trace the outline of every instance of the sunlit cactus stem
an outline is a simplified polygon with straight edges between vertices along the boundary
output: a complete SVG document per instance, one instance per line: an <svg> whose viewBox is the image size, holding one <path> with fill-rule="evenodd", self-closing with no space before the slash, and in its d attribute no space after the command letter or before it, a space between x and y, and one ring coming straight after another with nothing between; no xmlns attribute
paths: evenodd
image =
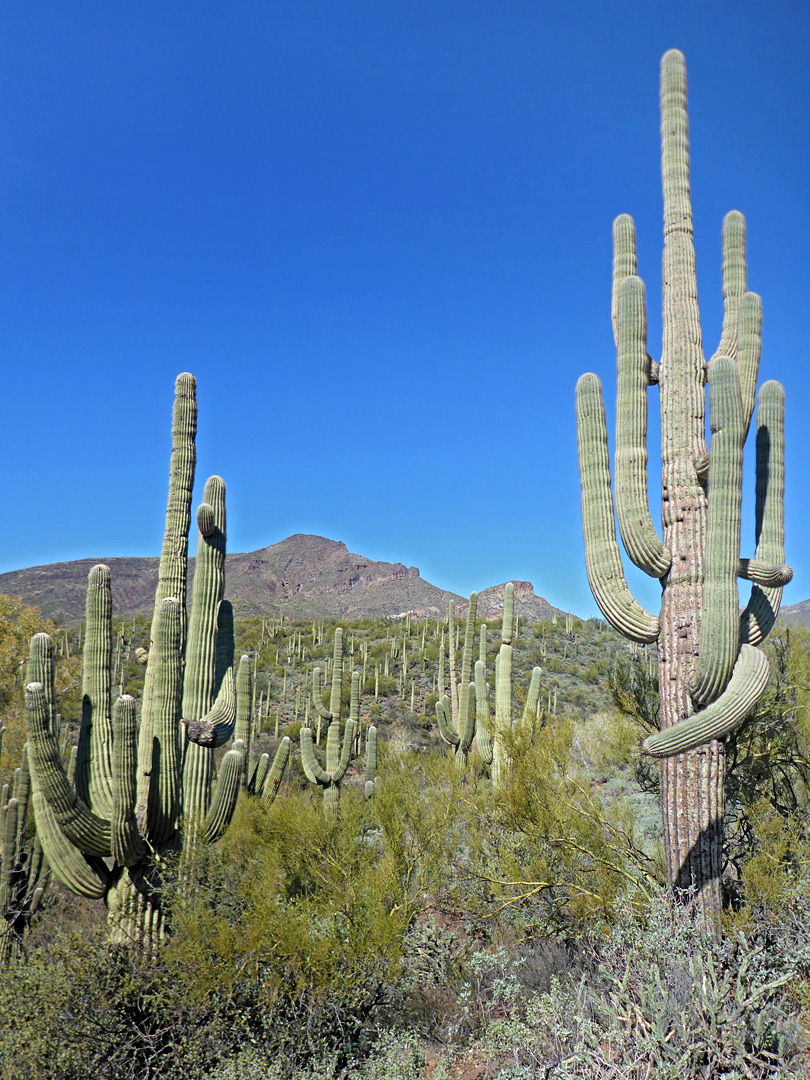
<svg viewBox="0 0 810 1080"><path fill-rule="evenodd" d="M618 372L615 467L615 515L626 552L635 565L661 581L663 592L660 615L649 614L633 597L626 582L616 535L605 415L600 381L595 374L582 375L577 385L576 401L586 567L593 595L606 618L633 642L658 643L661 731L645 742L647 752L662 759L662 800L669 885L692 902L705 930L717 935L720 923L724 796L724 740L755 706L768 680L768 661L756 647L773 625L791 571L784 563L784 392L778 383L768 382L761 389L757 419L756 550L754 559L740 558L743 449L753 412L761 347L761 301L746 288L745 221L736 210L726 215L722 233L724 318L719 346L709 363L705 362L700 333L690 191L685 61L680 51L670 50L661 64L661 125L664 198L663 349L657 365L648 355L644 286L638 274L633 220L624 214L614 222L613 320ZM658 537L650 515L647 494L647 387L660 387L663 540ZM752 581L752 596L740 619L738 577ZM705 444L706 387L708 382L711 443Z"/></svg>

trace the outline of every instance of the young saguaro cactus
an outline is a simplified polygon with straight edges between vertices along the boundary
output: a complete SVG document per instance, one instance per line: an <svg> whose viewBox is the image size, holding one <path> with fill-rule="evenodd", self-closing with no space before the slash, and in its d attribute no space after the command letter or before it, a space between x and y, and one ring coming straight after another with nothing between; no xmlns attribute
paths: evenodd
<svg viewBox="0 0 810 1080"><path fill-rule="evenodd" d="M336 814L339 809L340 786L349 765L360 716L360 676L358 672L352 673L350 705L350 713L341 742L342 685L344 661L342 627L335 630L331 679L330 704L327 710L321 702L320 668L315 668L313 674L313 702L322 719L328 721L325 768L320 765L315 754L311 728L307 726L301 727L299 735L302 764L308 781L322 788L325 812Z"/></svg>
<svg viewBox="0 0 810 1080"><path fill-rule="evenodd" d="M199 534L190 620L186 619L186 586L196 423L196 383L190 374L177 377L166 529L140 723L131 696L111 703L112 600L109 568L99 565L90 570L88 588L81 729L73 783L62 764L54 732L53 646L46 634L32 639L26 706L35 812L40 839L53 871L67 887L83 896L104 897L109 907L112 940L153 946L159 938L162 924L159 867L164 852L182 850L193 839L214 840L225 830L235 807L243 774L243 742L225 754L215 781L214 753L233 733L236 711L233 665L233 615L224 598L225 522L224 482L218 477L209 478L197 516Z"/></svg>
<svg viewBox="0 0 810 1080"><path fill-rule="evenodd" d="M743 447L753 413L761 345L761 301L746 287L745 222L740 212L730 211L722 225L724 318L719 347L706 365L700 333L690 190L685 60L677 49L665 53L661 66L661 127L664 200L663 347L659 364L647 352L644 286L637 273L634 223L626 214L615 220L612 311L618 371L615 471L616 514L626 553L637 566L662 582L661 614L651 615L633 598L625 579L615 531L606 427L600 380L593 373L582 376L577 385L577 422L587 572L591 589L605 617L632 641L658 644L662 731L645 742L646 751L662 758L662 798L668 878L673 889L692 892L705 930L719 932L724 804L724 736L743 720L764 690L769 662L757 648L777 618L782 588L793 574L784 563L784 392L779 382L766 382L760 390L756 424L756 551L753 559L740 559L740 519ZM656 383L660 389L663 541L656 534L647 499L647 387ZM751 599L740 618L737 578L752 581ZM707 452L705 440L705 400L708 381L711 441Z"/></svg>

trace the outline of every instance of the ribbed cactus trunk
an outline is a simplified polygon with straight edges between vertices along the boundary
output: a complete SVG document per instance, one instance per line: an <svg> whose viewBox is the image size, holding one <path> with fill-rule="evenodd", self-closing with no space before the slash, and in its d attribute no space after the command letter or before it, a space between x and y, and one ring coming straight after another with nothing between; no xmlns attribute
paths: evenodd
<svg viewBox="0 0 810 1080"><path fill-rule="evenodd" d="M659 382L661 421L662 483L662 519L664 546L671 554L671 566L662 599L659 639L659 685L661 689L661 727L670 727L694 711L689 693L698 655L704 575L703 557L707 519L707 500L693 462L705 452L705 365L700 328L690 188L685 66L681 54L671 50L664 58L661 69L661 125L664 207L663 304L663 338ZM686 754L665 759L662 765L662 799L668 879L675 887L699 889L698 905L714 918L721 908L722 826L724 810L724 751L721 742L714 740Z"/></svg>
<svg viewBox="0 0 810 1080"><path fill-rule="evenodd" d="M664 201L663 346L660 365L647 355L644 284L638 275L633 221L624 214L614 222L613 318L618 374L615 479L616 514L627 555L640 569L662 581L661 615L649 614L634 600L626 583L616 538L607 435L600 380L593 373L582 376L577 385L577 418L587 574L595 598L607 619L633 642L658 642L661 732L645 740L645 751L662 758L662 803L668 878L674 890L691 898L706 930L717 934L721 909L725 762L723 738L749 714L768 682L768 661L757 647L774 623L790 569L784 565L784 392L777 382L762 386L757 417L756 553L754 559L740 559L743 448L753 412L761 344L761 304L758 295L746 291L745 224L741 213L729 212L723 226L724 321L720 344L708 366L704 360L699 319L690 191L685 62L680 51L666 53L661 65L661 128ZM647 387L660 386L663 542L658 539L649 511L647 493ZM740 618L738 576L754 582L750 602ZM709 389L710 448L705 443L706 385Z"/></svg>

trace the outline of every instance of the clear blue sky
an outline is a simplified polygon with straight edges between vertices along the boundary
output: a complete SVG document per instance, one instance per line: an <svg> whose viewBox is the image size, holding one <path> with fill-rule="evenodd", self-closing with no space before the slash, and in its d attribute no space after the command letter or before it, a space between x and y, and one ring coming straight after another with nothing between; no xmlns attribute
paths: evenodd
<svg viewBox="0 0 810 1080"><path fill-rule="evenodd" d="M228 484L229 550L250 551L300 531L324 534L367 556L417 565L428 581L464 593L512 578L529 579L553 603L586 615L595 611L583 570L572 395L578 374L596 369L612 392L615 360L610 323L611 221L621 211L635 215L649 300L651 352L659 348L661 224L657 86L660 55L674 45L686 53L689 77L693 185L704 340L711 353L721 328L720 227L725 211L738 208L748 217L749 286L763 295L765 318L762 376L785 382L788 406L788 559L797 571L785 601L807 598L810 473L806 453L810 356L810 9L805 2L568 3L440 0L313 2L28 2L0 15L0 313L2 457L0 571L73 558L159 554L165 504L173 380L184 369L198 376L200 408L198 478L220 472ZM753 474L747 469L742 554L753 553ZM658 584L633 574L634 589L656 611Z"/></svg>

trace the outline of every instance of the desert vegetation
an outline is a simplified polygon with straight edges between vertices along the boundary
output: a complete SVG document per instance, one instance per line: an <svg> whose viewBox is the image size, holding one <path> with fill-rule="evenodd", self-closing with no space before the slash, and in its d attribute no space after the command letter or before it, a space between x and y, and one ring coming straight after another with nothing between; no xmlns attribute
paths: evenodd
<svg viewBox="0 0 810 1080"><path fill-rule="evenodd" d="M758 413L757 549L752 559L739 558L741 449L752 417L759 345L759 300L746 291L743 223L734 213L724 227L725 326L721 347L707 366L695 341L684 70L682 55L671 51L662 64L665 198L665 352L659 367L648 356L631 221L617 218L614 305L619 370L618 521L630 557L665 586L661 616L643 611L626 588L616 538L601 390L593 374L579 380L578 405L584 521L590 583L608 622L567 618L531 624L517 618L508 584L500 624L478 619L474 593L464 615L335 623L268 616L235 622L224 592L226 526L224 482L210 477L196 514L197 550L193 587L188 584L197 415L194 377L177 378L165 538L152 620L113 616L109 568L90 570L85 621L73 628L50 625L16 599L0 598L0 706L3 720L0 895L0 1074L3 1078L218 1080L558 1078L799 1077L807 1075L810 996L810 635L777 622L784 567L781 388L765 384ZM664 541L655 536L646 502L646 391L657 380L662 388L666 499ZM752 597L740 620L737 576L752 581ZM712 436L707 449L702 426L707 384Z"/></svg>

